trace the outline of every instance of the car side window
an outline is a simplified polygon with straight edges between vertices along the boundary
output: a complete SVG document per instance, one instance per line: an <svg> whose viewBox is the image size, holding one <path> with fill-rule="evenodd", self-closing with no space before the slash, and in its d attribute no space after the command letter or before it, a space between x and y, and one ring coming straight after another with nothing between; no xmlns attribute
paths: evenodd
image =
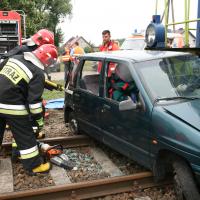
<svg viewBox="0 0 200 200"><path fill-rule="evenodd" d="M98 95L99 95L99 81L100 75L97 71L97 66L98 68L99 63L103 63L101 61L85 60L81 71L79 80L78 85L80 88L85 90L93 94Z"/></svg>
<svg viewBox="0 0 200 200"><path fill-rule="evenodd" d="M105 95L106 97L119 102L127 100L129 97L133 100L132 101L136 103L138 99L138 90L134 80L128 67L126 63L114 62L108 62L106 66L107 66L106 74L104 83L105 85Z"/></svg>

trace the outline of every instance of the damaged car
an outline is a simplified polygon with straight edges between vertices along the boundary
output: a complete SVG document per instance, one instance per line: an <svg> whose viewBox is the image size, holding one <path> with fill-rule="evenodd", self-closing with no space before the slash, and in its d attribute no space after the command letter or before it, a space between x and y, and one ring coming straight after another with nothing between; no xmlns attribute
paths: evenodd
<svg viewBox="0 0 200 200"><path fill-rule="evenodd" d="M86 54L80 58L78 65L75 65L70 73L70 78L66 84L65 103L65 122L69 124L70 129L75 133L85 133L135 161L153 171L156 180L163 180L169 173L174 177L175 187L178 199L195 200L200 199L199 189L200 177L200 60L199 56L181 52L155 51L149 51L145 50L141 51L123 50L124 51L102 52L98 53Z"/></svg>

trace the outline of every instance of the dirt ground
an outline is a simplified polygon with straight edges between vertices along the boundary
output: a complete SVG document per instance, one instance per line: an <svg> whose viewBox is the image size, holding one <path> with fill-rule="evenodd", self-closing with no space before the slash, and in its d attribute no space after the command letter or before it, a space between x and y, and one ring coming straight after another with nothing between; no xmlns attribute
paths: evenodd
<svg viewBox="0 0 200 200"><path fill-rule="evenodd" d="M54 183L50 175L48 174L43 174L35 176L29 176L24 170L21 163L18 161L13 163L14 185L14 190L16 191L32 189L46 187L54 185ZM48 110L45 112L49 113L49 115L45 120L45 124L43 130L47 138L55 137L64 136L70 135L69 129L65 127L64 120L64 114L62 110ZM4 142L11 142L12 138L12 134L10 130L6 130L5 134L4 135Z"/></svg>
<svg viewBox="0 0 200 200"><path fill-rule="evenodd" d="M45 133L45 137L50 138L55 137L68 136L72 135L67 127L65 126L64 121L64 112L61 110L46 110L46 111L49 115L46 119L45 117L44 123L45 123L44 127L42 131ZM4 139L3 142L11 142L12 138L12 135L10 131L8 130L6 130L4 135Z"/></svg>
<svg viewBox="0 0 200 200"><path fill-rule="evenodd" d="M74 164L75 168L72 170L67 170L67 174L72 182L79 182L87 180L92 180L96 179L109 177L109 174L103 171L101 167L90 153L90 147L86 147L84 148L71 148L65 150L65 153ZM55 184L50 174L43 174L35 176L29 176L24 170L21 163L18 161L17 163L13 163L14 185L14 191L19 191L39 188L51 186L55 185ZM123 200L133 200L137 197L142 197L149 196L151 200L177 200L174 193L173 186L168 187L160 188L155 188L143 190L138 189L137 192L124 193L116 195L109 195L105 197L99 198L95 198L95 200L114 200L118 199ZM45 123L44 130L47 138L72 135L69 130L69 129L65 127L64 120L64 114L62 110L47 110L47 113L49 113L49 117L45 119ZM106 153L111 160L122 170L124 174L134 174L144 169L134 162L115 152L108 148L103 145L101 145L102 150ZM4 137L4 141L11 141L12 134L7 130ZM100 144L96 144L98 148Z"/></svg>
<svg viewBox="0 0 200 200"><path fill-rule="evenodd" d="M49 117L45 119L45 125L43 130L47 138L55 137L64 136L68 136L72 135L69 130L65 125L64 120L64 111L62 110L48 110L45 112L49 113Z"/></svg>

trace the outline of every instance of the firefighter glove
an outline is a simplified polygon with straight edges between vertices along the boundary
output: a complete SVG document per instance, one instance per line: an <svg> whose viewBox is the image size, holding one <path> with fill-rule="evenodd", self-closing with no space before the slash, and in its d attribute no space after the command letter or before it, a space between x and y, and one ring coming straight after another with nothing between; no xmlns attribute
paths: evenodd
<svg viewBox="0 0 200 200"><path fill-rule="evenodd" d="M63 91L63 86L61 84L57 84L57 90L62 91Z"/></svg>
<svg viewBox="0 0 200 200"><path fill-rule="evenodd" d="M39 130L41 130L42 129L44 125L44 120L42 116L41 118L37 119L36 122Z"/></svg>

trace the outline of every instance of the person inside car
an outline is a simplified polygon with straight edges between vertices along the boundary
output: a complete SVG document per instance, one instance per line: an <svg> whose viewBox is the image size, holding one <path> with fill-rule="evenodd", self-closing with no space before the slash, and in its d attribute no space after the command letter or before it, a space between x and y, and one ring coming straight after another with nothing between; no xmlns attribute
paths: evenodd
<svg viewBox="0 0 200 200"><path fill-rule="evenodd" d="M120 102L128 99L128 97L132 97L131 98L135 104L137 102L137 98L138 90L134 81L126 65L119 63L121 64L117 64L115 70L108 79L109 79L108 84L108 97Z"/></svg>

